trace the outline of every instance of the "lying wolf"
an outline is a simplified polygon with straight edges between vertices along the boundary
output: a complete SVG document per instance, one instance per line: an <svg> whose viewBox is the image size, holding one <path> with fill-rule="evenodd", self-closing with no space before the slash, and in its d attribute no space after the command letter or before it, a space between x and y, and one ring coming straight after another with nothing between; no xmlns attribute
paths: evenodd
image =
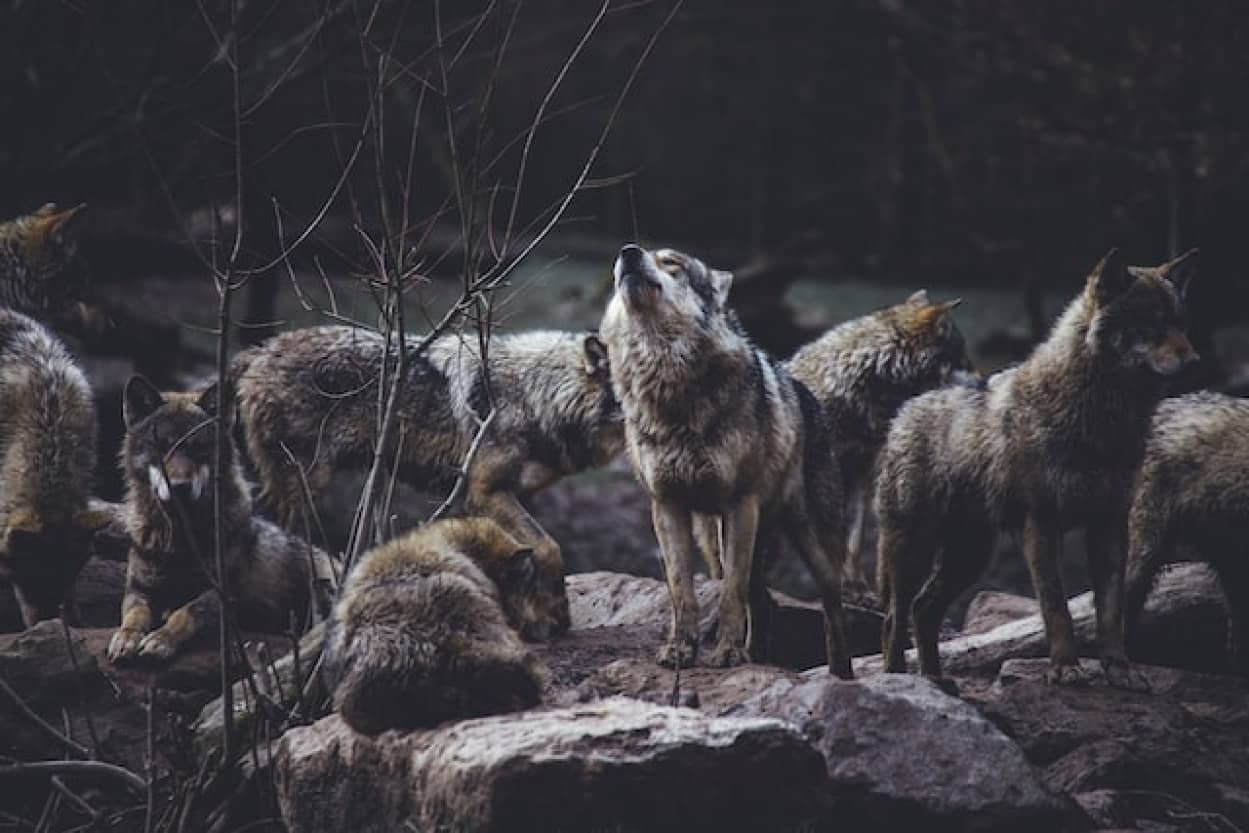
<svg viewBox="0 0 1249 833"><path fill-rule="evenodd" d="M705 531L722 528L724 569L717 642L708 660L716 666L745 662L763 642L761 632L770 602L763 578L764 559L754 559L756 537L785 533L811 569L824 603L829 670L847 679L851 674L841 603L841 561L845 546L840 480L821 408L811 393L746 339L726 305L732 274L708 268L701 260L666 248L652 253L632 244L624 246L615 264L615 291L600 326L611 359L613 384L625 416L626 446L636 474L651 497L654 527L661 546L673 607L670 637L659 653L660 662L685 665L695 660L699 636L691 569L697 523Z"/></svg>
<svg viewBox="0 0 1249 833"><path fill-rule="evenodd" d="M532 552L487 518L437 520L365 553L348 575L327 630L324 673L333 694L334 705L347 723L357 730L371 735L387 729L414 729L448 721L526 708L540 703L543 678L538 663L515 632L547 631L552 623L547 609L535 602L537 571Z"/></svg>
<svg viewBox="0 0 1249 833"><path fill-rule="evenodd" d="M127 484L127 525L131 540L120 626L109 643L108 656L115 663L134 659L169 660L187 642L219 621L220 598L216 588L214 491L216 479L214 428L221 412L216 384L197 394L162 394L141 376L130 379L124 391L124 418L127 429L121 457ZM314 605L324 617L336 582L328 555L252 514L252 504L233 442L227 442L221 507L226 591L247 626L285 632L294 620L297 626L308 625Z"/></svg>
<svg viewBox="0 0 1249 833"><path fill-rule="evenodd" d="M1197 357L1183 330L1183 292L1196 266L1193 253L1153 269L1127 268L1114 250L1100 262L1047 337L1021 365L992 376L985 385L949 387L917 396L902 407L890 430L878 473L876 508L880 521L879 555L882 599L888 600L883 646L887 671L905 671L904 643L912 608L921 673L941 678L937 638L947 607L978 577L988 561L998 528L1023 529L1025 554L1039 600L1049 645L1051 682L1074 683L1084 680L1058 567L1061 534L1070 527L1085 527L1095 594L1101 658L1109 680L1121 685L1133 682L1124 650L1122 601L1128 505L1153 411L1162 394L1164 380Z"/></svg>
<svg viewBox="0 0 1249 833"><path fill-rule="evenodd" d="M492 518L514 537L534 548L551 598L562 600L559 633L569 627L560 548L523 506L520 500L565 475L608 462L623 448L623 420L610 384L606 349L595 334L540 331L490 338L485 371L476 341L449 334L435 340L424 354L409 355L399 401L398 479L420 487L451 486L492 407L495 414L472 459L466 477L466 511ZM248 448L261 482L261 500L288 530L302 530L301 515L308 496L322 494L336 470L368 467L378 436L378 380L383 362L394 368L398 351L387 353L384 338L375 333L342 325L287 332L239 356L234 364L239 410Z"/></svg>

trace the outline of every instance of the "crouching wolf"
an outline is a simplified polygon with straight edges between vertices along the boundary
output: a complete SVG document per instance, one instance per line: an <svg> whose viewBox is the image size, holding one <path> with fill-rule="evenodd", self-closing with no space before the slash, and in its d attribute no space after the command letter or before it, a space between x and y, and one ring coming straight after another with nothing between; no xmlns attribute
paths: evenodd
<svg viewBox="0 0 1249 833"><path fill-rule="evenodd" d="M636 473L651 497L653 522L662 551L673 608L670 637L659 654L660 662L687 664L696 657L699 633L691 569L697 523L704 539L723 536L724 576L717 641L709 660L713 665L731 665L750 660L750 649L764 645L761 632L770 600L763 579L764 558L754 559L756 537L786 533L817 580L824 607L830 672L851 677L841 604L841 560L844 550L840 481L821 409L811 392L749 343L726 305L732 274L708 268L701 260L665 248L651 253L633 244L624 246L615 264L615 291L600 326L611 357L613 382L625 416L626 446Z"/></svg>
<svg viewBox="0 0 1249 833"><path fill-rule="evenodd" d="M879 450L884 444L891 421L904 402L919 394L975 372L966 353L965 340L949 314L961 302L957 300L932 305L925 290L917 291L903 302L847 321L800 349L785 365L794 378L806 385L825 408L834 433L834 447L843 480L849 523L845 578L859 584L866 584L862 549L865 514L870 505L873 475Z"/></svg>
<svg viewBox="0 0 1249 833"><path fill-rule="evenodd" d="M1249 401L1216 393L1204 392L1164 400L1155 412L1129 516L1129 542L1126 589L1126 627L1130 637L1161 567L1166 563L1186 557L1209 561L1221 585L1229 614L1229 652L1240 671L1249 677L1249 556L1243 546L1249 535L1249 477L1245 476L1249 458Z"/></svg>
<svg viewBox="0 0 1249 833"><path fill-rule="evenodd" d="M541 603L533 552L487 518L458 518L433 522L365 553L349 573L327 629L323 669L336 708L348 724L364 734L432 726L442 722L528 708L541 702L542 672L514 629L548 628L550 613Z"/></svg>
<svg viewBox="0 0 1249 833"><path fill-rule="evenodd" d="M87 507L96 460L96 413L91 391L83 374L61 342L38 322L19 313L0 308L0 455L0 576L12 583L26 627L57 615L90 551L93 531L108 524L108 516Z"/></svg>
<svg viewBox="0 0 1249 833"><path fill-rule="evenodd" d="M398 459L398 479L419 487L450 487L491 409L495 412L471 460L466 479L466 511L492 518L514 537L534 548L549 596L562 602L557 634L569 628L560 547L525 509L520 499L566 475L610 461L623 447L623 419L610 385L606 349L596 335L541 331L490 338L484 363L475 340L448 334L433 341L426 352L408 356L397 412L401 421L396 450L387 456ZM285 333L239 356L235 363L239 408L248 448L261 482L261 498L287 529L298 530L306 497L321 494L339 467L368 467L378 438L378 380L384 363L395 367L397 350L388 354L383 336L361 329L332 325Z"/></svg>
<svg viewBox="0 0 1249 833"><path fill-rule="evenodd" d="M114 663L134 659L168 660L182 645L219 620L221 600L216 588L214 498L217 477L222 477L221 525L225 591L246 626L281 631L306 625L314 606L325 616L335 583L333 567L326 554L252 514L252 505L233 443L226 441L223 472L215 467L215 426L224 422L215 383L199 393L162 394L143 377L135 376L125 385L123 406L126 429L121 458L127 484L126 515L131 540L120 626L109 643L108 656Z"/></svg>
<svg viewBox="0 0 1249 833"><path fill-rule="evenodd" d="M1163 380L1197 357L1183 331L1183 292L1196 266L1193 252L1155 269L1127 268L1114 250L1092 272L1083 291L1066 309L1047 338L1022 365L994 375L983 386L955 386L923 394L903 406L890 430L879 470L875 505L881 523L879 549L881 596L888 601L882 646L888 671L905 671L904 642L912 613L921 673L939 678L938 632L948 605L977 578L989 559L997 528L1024 529L1024 551L1040 604L1049 646L1051 682L1070 683L1082 681L1072 623L1058 568L1061 533L1068 528L1084 526L1094 588L1101 659L1111 682L1127 685L1132 679L1124 650L1122 605L1128 505L1153 410L1161 395Z"/></svg>

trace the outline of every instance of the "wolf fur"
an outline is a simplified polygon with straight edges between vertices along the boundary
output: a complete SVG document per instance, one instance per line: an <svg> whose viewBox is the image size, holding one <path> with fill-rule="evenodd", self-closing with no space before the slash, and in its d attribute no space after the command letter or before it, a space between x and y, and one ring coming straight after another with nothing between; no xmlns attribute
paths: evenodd
<svg viewBox="0 0 1249 833"><path fill-rule="evenodd" d="M877 455L884 443L891 421L905 400L973 372L963 337L950 315L960 300L931 304L926 291L920 289L904 301L843 323L799 350L785 365L794 378L808 387L827 411L844 486L849 524L845 579L861 585L866 583L862 539L865 515L871 503L871 488Z"/></svg>
<svg viewBox="0 0 1249 833"><path fill-rule="evenodd" d="M876 508L881 524L878 552L882 597L888 601L882 646L888 671L905 671L904 642L912 613L922 674L941 677L937 635L948 605L977 578L988 561L997 528L1023 529L1024 551L1040 604L1048 640L1051 681L1070 684L1082 680L1071 620L1058 569L1061 534L1067 528L1085 527L1095 593L1101 658L1109 678L1120 685L1132 682L1123 644L1122 605L1128 505L1153 410L1162 393L1164 379L1197 357L1183 331L1183 291L1196 266L1194 252L1152 269L1127 268L1114 250L1100 262L1044 341L1023 364L994 375L982 386L953 386L920 395L904 404L890 430L878 473Z"/></svg>
<svg viewBox="0 0 1249 833"><path fill-rule="evenodd" d="M120 625L109 645L108 656L115 663L134 659L168 660L187 642L218 621L221 600L216 590L215 457L215 425L228 432L228 419L223 419L215 383L201 392L163 394L142 377L132 377L124 390L124 418L127 430L121 460L127 483L126 522L131 541ZM233 441L226 441L222 483L222 552L225 591L246 626L280 631L306 626L315 606L325 616L335 583L333 566L326 554L255 515Z"/></svg>
<svg viewBox="0 0 1249 833"><path fill-rule="evenodd" d="M476 517L434 521L365 553L348 575L327 629L324 672L338 713L356 730L370 735L389 729L415 729L447 721L523 709L540 703L543 673L515 630L547 623L533 600L538 574L533 552L489 519Z"/></svg>
<svg viewBox="0 0 1249 833"><path fill-rule="evenodd" d="M1130 637L1163 564L1187 558L1207 561L1215 571L1224 594L1229 615L1229 653L1241 673L1249 676L1249 555L1243 550L1249 531L1249 401L1211 392L1203 392L1163 400L1154 415L1130 510L1126 592L1126 628Z"/></svg>
<svg viewBox="0 0 1249 833"><path fill-rule="evenodd" d="M811 393L747 340L726 305L732 274L708 268L701 260L669 249L650 252L632 244L624 246L615 265L615 291L600 326L611 359L612 379L625 416L626 447L637 476L651 497L654 527L661 547L673 606L670 636L658 655L661 662L686 665L696 658L699 633L691 567L697 525L703 538L723 536L724 572L717 640L708 660L715 666L745 662L762 644L769 599L763 579L764 558L754 559L755 538L785 532L808 565L820 589L824 606L830 671L847 678L851 674L841 606L841 563L845 539L839 477L822 411Z"/></svg>
<svg viewBox="0 0 1249 833"><path fill-rule="evenodd" d="M0 559L0 575L12 584L26 626L57 615L90 551L93 531L108 524L108 518L88 505L96 458L96 412L89 383L62 343L42 325L20 313L0 308Z"/></svg>
<svg viewBox="0 0 1249 833"><path fill-rule="evenodd" d="M513 536L534 548L551 596L563 600L560 633L569 627L560 548L523 506L520 500L565 475L608 462L623 449L623 421L610 385L606 349L595 334L540 331L491 338L488 343L488 373L483 368L477 341L448 334L435 340L424 354L409 356L399 402L398 478L419 487L451 486L493 404L496 413L469 466L465 484L466 512L491 517ZM386 347L382 336L365 330L333 325L285 333L239 356L235 363L239 408L248 448L261 482L261 498L287 529L303 529L300 519L309 493L320 495L338 468L368 466L377 440L379 375ZM386 360L394 367L395 351Z"/></svg>

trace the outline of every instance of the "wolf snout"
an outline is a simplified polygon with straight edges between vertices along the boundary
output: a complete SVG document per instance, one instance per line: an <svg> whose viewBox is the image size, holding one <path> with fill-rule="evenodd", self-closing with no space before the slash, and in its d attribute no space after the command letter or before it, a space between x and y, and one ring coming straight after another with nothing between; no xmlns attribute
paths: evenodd
<svg viewBox="0 0 1249 833"><path fill-rule="evenodd" d="M161 501L169 501L174 494L197 501L203 494L208 480L209 471L207 465L198 465L186 455L176 454L164 462L163 467L151 466L149 472L152 487Z"/></svg>
<svg viewBox="0 0 1249 833"><path fill-rule="evenodd" d="M619 255L621 265L627 267L640 265L644 257L644 251L639 245L632 243L627 243L622 248Z"/></svg>

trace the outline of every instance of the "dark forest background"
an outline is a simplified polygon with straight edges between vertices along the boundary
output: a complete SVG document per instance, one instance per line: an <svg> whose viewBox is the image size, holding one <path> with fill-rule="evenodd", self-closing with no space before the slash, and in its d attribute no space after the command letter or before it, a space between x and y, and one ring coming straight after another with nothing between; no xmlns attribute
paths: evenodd
<svg viewBox="0 0 1249 833"><path fill-rule="evenodd" d="M265 324L283 277L274 260L286 242L298 268L366 274L375 269L361 235L399 239L424 277L487 271L500 233L515 214L513 256L549 218L558 220L543 248L608 261L625 239L676 244L728 265L769 259L818 280L869 279L915 285L980 282L1030 291L1073 288L1102 251L1117 244L1142 264L1200 245L1204 269L1193 302L1200 343L1212 328L1242 319L1246 301L1238 248L1249 212L1249 14L1240 2L999 2L995 0L848 0L772 3L691 1L679 6L612 116L635 64L674 6L665 2L338 0L40 2L17 0L0 14L0 215L11 216L50 200L90 204L87 251L96 281L121 282L142 274L192 280L243 216L241 263L258 268L245 316ZM555 212L608 123L605 141L573 201L556 217ZM767 281L741 301L767 303ZM518 176L526 143L531 147L519 193Z"/></svg>

